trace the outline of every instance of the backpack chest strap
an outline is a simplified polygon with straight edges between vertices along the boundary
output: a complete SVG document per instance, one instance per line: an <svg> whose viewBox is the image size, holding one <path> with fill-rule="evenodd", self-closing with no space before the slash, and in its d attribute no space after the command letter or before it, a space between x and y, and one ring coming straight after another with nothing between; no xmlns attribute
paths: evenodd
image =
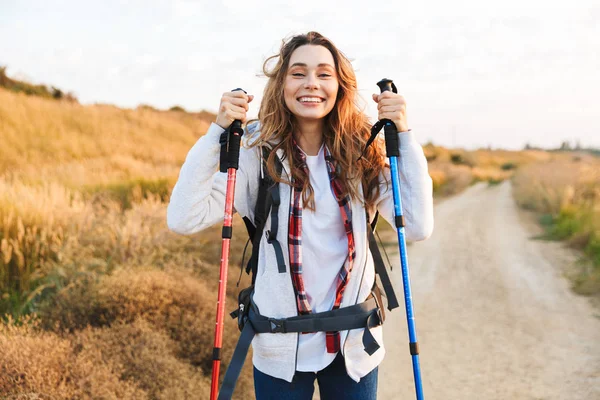
<svg viewBox="0 0 600 400"><path fill-rule="evenodd" d="M279 333L302 332L337 331L364 328L362 341L366 352L371 355L380 348L370 329L383 323L375 297L371 295L365 302L352 306L319 313L305 315L283 319L269 318L256 313L254 306L250 307L248 321L244 326L227 370L219 393L218 400L228 400L232 398L236 382L240 374L253 338L258 333Z"/></svg>

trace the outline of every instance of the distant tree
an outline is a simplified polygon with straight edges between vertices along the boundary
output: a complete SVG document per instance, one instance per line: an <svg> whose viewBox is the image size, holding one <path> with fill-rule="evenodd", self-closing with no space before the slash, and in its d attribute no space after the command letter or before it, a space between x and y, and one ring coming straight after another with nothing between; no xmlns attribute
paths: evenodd
<svg viewBox="0 0 600 400"><path fill-rule="evenodd" d="M57 100L63 99L64 95L63 91L53 86L51 86L52 93L52 97L55 99L59 99Z"/></svg>
<svg viewBox="0 0 600 400"><path fill-rule="evenodd" d="M172 107L168 110L170 111L183 112L187 112L184 108L178 105Z"/></svg>
<svg viewBox="0 0 600 400"><path fill-rule="evenodd" d="M570 143L568 141L564 141L561 143L560 150L563 151L570 151L572 149Z"/></svg>
<svg viewBox="0 0 600 400"><path fill-rule="evenodd" d="M7 67L5 66L0 66L0 87L7 87L8 85L9 79L6 74L6 71Z"/></svg>
<svg viewBox="0 0 600 400"><path fill-rule="evenodd" d="M139 110L147 110L157 112L161 111L151 105L145 104L141 104L136 108Z"/></svg>

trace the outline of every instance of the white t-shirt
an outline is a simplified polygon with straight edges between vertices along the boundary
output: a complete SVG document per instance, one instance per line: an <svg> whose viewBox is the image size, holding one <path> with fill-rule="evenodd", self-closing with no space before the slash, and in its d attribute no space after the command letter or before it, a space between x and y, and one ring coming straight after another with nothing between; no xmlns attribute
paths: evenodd
<svg viewBox="0 0 600 400"><path fill-rule="evenodd" d="M335 300L337 277L348 255L348 244L339 206L332 191L324 155L324 147L322 146L317 156L306 156L306 161L309 171L309 178L313 189L316 208L315 212L303 207L302 212L302 274L305 290L313 313L331 310ZM299 334L297 370L314 372L322 370L333 361L337 353L326 353L326 332Z"/></svg>

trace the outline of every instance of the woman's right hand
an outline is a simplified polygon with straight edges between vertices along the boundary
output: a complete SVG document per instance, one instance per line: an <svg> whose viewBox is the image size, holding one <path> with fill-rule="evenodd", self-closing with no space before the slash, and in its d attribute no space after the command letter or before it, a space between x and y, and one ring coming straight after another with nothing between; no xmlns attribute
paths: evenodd
<svg viewBox="0 0 600 400"><path fill-rule="evenodd" d="M216 124L225 129L226 129L232 124L234 120L239 120L246 124L246 114L249 108L248 104L253 100L254 96L252 95L248 95L241 90L237 90L235 91L225 92L221 99L219 110L216 121Z"/></svg>

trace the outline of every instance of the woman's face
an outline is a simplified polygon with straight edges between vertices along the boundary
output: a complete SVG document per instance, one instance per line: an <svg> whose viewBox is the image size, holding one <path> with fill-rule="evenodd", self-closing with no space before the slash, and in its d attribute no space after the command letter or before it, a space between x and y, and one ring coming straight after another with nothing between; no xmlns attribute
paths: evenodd
<svg viewBox="0 0 600 400"><path fill-rule="evenodd" d="M333 108L336 101L339 85L333 57L328 49L319 45L303 45L294 50L291 56L284 83L284 97L286 105L300 123L324 118Z"/></svg>

